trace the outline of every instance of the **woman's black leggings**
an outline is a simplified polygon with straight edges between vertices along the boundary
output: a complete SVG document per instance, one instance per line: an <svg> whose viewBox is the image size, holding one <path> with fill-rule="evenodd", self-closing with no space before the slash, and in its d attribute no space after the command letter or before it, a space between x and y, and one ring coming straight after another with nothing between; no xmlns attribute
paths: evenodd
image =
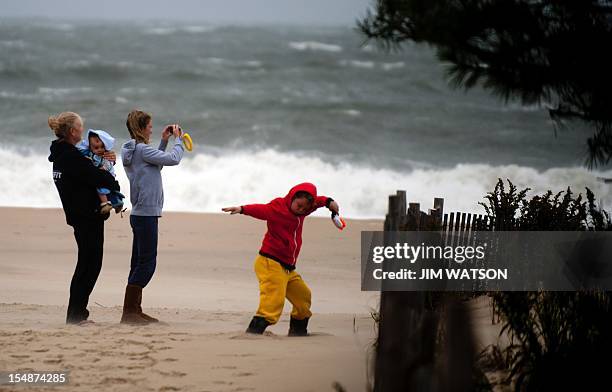
<svg viewBox="0 0 612 392"><path fill-rule="evenodd" d="M104 221L91 221L73 225L74 233L78 248L78 257L77 264L72 279L70 289L70 297L68 307L66 323L77 323L88 318L89 312L87 308L89 297L94 287L102 267L104 235Z"/></svg>

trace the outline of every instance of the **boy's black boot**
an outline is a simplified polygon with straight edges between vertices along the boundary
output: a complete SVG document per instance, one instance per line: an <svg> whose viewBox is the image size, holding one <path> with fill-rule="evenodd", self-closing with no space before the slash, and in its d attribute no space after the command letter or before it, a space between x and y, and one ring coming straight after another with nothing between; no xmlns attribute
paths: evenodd
<svg viewBox="0 0 612 392"><path fill-rule="evenodd" d="M309 319L308 317L307 317L301 320L295 319L292 316L290 320L290 325L289 329L288 336L308 336L307 327Z"/></svg>
<svg viewBox="0 0 612 392"><path fill-rule="evenodd" d="M246 331L246 333L258 334L263 334L266 328L266 327L271 324L264 318L259 316L254 316L249 325Z"/></svg>

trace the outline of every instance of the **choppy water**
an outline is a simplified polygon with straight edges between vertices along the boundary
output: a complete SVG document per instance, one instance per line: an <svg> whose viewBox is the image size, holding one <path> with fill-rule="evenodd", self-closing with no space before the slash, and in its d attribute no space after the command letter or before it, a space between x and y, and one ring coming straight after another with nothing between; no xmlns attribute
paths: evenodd
<svg viewBox="0 0 612 392"><path fill-rule="evenodd" d="M146 23L61 23L45 21L2 20L0 30L0 205L59 206L46 156L52 134L46 125L47 115L65 110L77 111L85 117L86 127L109 130L121 142L128 139L124 118L131 109L140 108L153 114L156 134L164 124L177 121L194 136L196 148L179 167L164 170L167 210L214 211L229 203L263 202L284 192L296 182L314 181L322 192L338 199L347 217L375 217L384 215L388 194L406 188L410 199L429 207L434 197L445 197L447 208L481 212L476 204L501 176L541 193L547 189L560 190L570 186L579 192L587 185L609 206L612 201L610 186L595 182L595 175L612 175L610 169L592 173L580 167L584 159L585 128L561 131L556 136L544 108L502 103L483 91L452 91L445 82L444 69L427 47L409 45L400 53L387 53L362 44L362 36L348 28L223 26ZM129 186L119 164L118 176L125 191Z"/></svg>

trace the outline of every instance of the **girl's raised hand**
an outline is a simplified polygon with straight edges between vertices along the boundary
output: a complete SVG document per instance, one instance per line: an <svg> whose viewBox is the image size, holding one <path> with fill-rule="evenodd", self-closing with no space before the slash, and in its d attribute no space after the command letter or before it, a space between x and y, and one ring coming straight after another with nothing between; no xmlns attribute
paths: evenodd
<svg viewBox="0 0 612 392"><path fill-rule="evenodd" d="M169 125L165 126L162 132L162 139L167 142L169 139L172 134L173 136L174 130L174 125Z"/></svg>
<svg viewBox="0 0 612 392"><path fill-rule="evenodd" d="M182 135L182 131L179 125L178 124L174 124L173 133L176 138L180 137Z"/></svg>
<svg viewBox="0 0 612 392"><path fill-rule="evenodd" d="M227 208L222 208L222 211L226 212L230 212L231 215L236 214L237 214L241 213L242 209L242 207L225 207Z"/></svg>

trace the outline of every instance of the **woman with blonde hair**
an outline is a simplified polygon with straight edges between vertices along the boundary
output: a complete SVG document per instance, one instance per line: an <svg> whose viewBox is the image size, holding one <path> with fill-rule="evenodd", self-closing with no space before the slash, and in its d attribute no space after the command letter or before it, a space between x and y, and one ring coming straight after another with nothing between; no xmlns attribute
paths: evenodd
<svg viewBox="0 0 612 392"><path fill-rule="evenodd" d="M156 265L158 234L158 218L161 217L164 199L161 169L165 166L178 165L184 153L180 127L176 124L166 126L162 131L160 144L157 149L149 145L152 132L152 120L149 114L139 110L134 110L128 114L126 123L131 139L122 146L121 154L124 167L130 183L130 197L132 208L130 219L133 235L131 266L125 293L123 310L121 322L131 324L146 324L159 321L157 319L142 312L142 290L150 281L154 273ZM175 142L170 152L165 152L171 135L175 135Z"/></svg>
<svg viewBox="0 0 612 392"><path fill-rule="evenodd" d="M78 249L78 259L71 283L66 322L83 325L93 321L88 320L89 312L87 308L89 297L95 285L102 266L104 235L104 221L108 218L109 214L100 214L100 204L97 188L106 188L113 191L119 191L119 185L111 174L93 166L90 160L81 154L75 145L81 141L83 132L83 119L75 112L63 112L58 115L48 117L48 124L57 138L51 142L49 161L53 163L53 179L59 194L68 225L72 226ZM114 162L116 156L111 152L104 157Z"/></svg>

